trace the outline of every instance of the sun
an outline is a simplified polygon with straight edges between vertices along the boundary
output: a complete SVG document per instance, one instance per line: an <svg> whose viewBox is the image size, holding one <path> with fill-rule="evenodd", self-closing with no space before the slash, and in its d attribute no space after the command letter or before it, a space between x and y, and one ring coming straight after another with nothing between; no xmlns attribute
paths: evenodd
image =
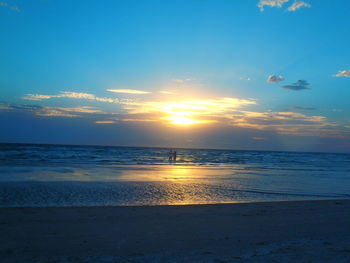
<svg viewBox="0 0 350 263"><path fill-rule="evenodd" d="M190 103L187 103L181 102L179 103L174 103L167 105L163 108L163 111L166 115L165 119L172 124L184 126L197 124L206 122L208 121L195 119L195 117L198 117L203 109L203 107L199 105L194 105Z"/></svg>
<svg viewBox="0 0 350 263"><path fill-rule="evenodd" d="M202 118L203 116L209 114L210 110L209 106L201 101L184 101L182 102L170 103L163 107L162 110L165 114L164 119L171 124L183 126L187 126L191 125L209 123L214 121L208 120Z"/></svg>
<svg viewBox="0 0 350 263"><path fill-rule="evenodd" d="M203 123L203 121L195 120L189 118L185 116L179 116L173 115L175 116L170 116L166 118L166 119L170 121L171 124L182 125L190 125L194 124Z"/></svg>

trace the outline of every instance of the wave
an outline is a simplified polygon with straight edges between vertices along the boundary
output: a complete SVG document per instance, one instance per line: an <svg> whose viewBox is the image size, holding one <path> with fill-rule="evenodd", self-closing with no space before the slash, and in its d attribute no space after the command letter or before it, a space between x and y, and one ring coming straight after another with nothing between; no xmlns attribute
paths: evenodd
<svg viewBox="0 0 350 263"><path fill-rule="evenodd" d="M73 146L51 145L0 144L0 165L38 165L73 164L118 165L158 165L169 164L168 157L169 149L165 148L121 147L105 146ZM280 152L246 151L220 150L192 149L177 149L177 164L188 165L240 165L246 169L283 170L328 170L326 169L350 171L350 154L310 153Z"/></svg>

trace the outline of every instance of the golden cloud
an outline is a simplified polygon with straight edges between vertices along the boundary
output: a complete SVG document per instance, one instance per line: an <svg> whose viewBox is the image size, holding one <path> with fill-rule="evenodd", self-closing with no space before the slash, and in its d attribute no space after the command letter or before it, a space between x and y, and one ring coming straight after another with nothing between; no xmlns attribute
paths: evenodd
<svg viewBox="0 0 350 263"><path fill-rule="evenodd" d="M256 129L261 130L273 130L280 134L326 137L329 135L342 134L343 132L336 129L335 130L336 124L328 121L325 116L308 116L300 113L292 112L258 112L242 111L232 115L226 115L226 118L230 120L229 122L231 126Z"/></svg>
<svg viewBox="0 0 350 263"><path fill-rule="evenodd" d="M158 114L160 115L159 119L174 124L184 125L215 122L217 121L211 116L215 116L229 112L243 106L255 104L255 100L249 100L234 98L222 98L220 99L189 100L177 101L155 101L133 102L122 103L122 108L129 114Z"/></svg>
<svg viewBox="0 0 350 263"><path fill-rule="evenodd" d="M34 109L35 114L39 116L52 117L81 117L80 113L81 114L103 114L104 112L98 109L86 106L81 107L42 107Z"/></svg>
<svg viewBox="0 0 350 263"><path fill-rule="evenodd" d="M105 121L95 121L96 124L111 124L115 123L115 121L107 120Z"/></svg>

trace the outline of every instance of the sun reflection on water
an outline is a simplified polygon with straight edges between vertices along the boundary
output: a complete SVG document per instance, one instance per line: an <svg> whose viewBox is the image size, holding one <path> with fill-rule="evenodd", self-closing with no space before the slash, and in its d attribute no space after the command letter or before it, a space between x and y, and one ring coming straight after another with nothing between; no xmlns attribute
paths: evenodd
<svg viewBox="0 0 350 263"><path fill-rule="evenodd" d="M159 167L149 167L149 169L135 170L123 170L121 174L118 178L118 180L125 181L179 181L187 181L198 182L202 181L212 180L216 178L221 175L228 174L228 170L218 169L214 169L199 167L179 165L166 165Z"/></svg>

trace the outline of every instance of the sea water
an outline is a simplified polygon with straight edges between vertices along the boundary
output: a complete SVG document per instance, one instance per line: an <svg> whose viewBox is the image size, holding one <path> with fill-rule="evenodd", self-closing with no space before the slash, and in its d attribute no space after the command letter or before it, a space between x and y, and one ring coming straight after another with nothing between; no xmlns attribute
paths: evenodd
<svg viewBox="0 0 350 263"><path fill-rule="evenodd" d="M341 198L350 198L350 154L281 152L200 149L177 149L177 161L168 161L169 148L162 148L95 146L49 145L25 144L0 144L0 207L21 206L71 206L148 205L197 204L246 202Z"/></svg>

